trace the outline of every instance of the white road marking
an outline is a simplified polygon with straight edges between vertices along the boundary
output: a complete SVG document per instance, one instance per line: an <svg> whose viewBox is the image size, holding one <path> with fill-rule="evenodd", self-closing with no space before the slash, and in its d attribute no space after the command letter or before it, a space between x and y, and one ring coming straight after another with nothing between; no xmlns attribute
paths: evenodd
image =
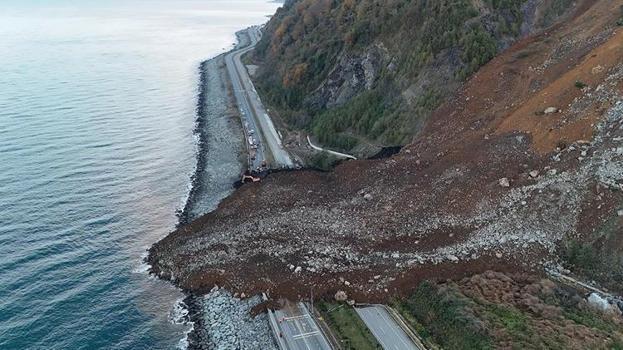
<svg viewBox="0 0 623 350"><path fill-rule="evenodd" d="M304 318L308 318L310 316L306 315L298 315L300 316L284 317L284 320L291 320Z"/></svg>
<svg viewBox="0 0 623 350"><path fill-rule="evenodd" d="M300 334L293 336L294 339L303 338L314 337L318 335L319 333L318 331L315 331L311 332Z"/></svg>

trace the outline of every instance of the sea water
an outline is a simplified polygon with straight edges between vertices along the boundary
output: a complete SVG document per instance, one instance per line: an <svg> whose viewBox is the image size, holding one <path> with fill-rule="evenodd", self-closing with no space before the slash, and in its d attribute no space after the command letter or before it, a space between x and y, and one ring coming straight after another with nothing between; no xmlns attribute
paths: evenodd
<svg viewBox="0 0 623 350"><path fill-rule="evenodd" d="M177 221L176 212L185 203L196 162L194 129L199 62L232 47L237 29L264 22L279 4L263 0L101 0L81 1L59 0L3 0L0 4L0 349L170 349L178 346L189 326L173 320L184 314L176 303L183 295L169 284L149 276L141 262L147 248L173 228Z"/></svg>

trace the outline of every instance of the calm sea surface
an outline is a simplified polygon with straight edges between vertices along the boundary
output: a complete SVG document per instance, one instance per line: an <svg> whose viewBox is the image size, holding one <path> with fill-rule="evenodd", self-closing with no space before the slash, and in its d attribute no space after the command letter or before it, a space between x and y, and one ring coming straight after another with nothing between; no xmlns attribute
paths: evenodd
<svg viewBox="0 0 623 350"><path fill-rule="evenodd" d="M232 46L235 30L265 21L278 5L264 0L124 0L80 1L58 0L1 0L0 5L0 349L170 349L176 347L188 327L171 323L175 302L183 296L168 284L149 277L140 262L143 251L176 225L175 211L184 204L196 161L194 127L199 62Z"/></svg>

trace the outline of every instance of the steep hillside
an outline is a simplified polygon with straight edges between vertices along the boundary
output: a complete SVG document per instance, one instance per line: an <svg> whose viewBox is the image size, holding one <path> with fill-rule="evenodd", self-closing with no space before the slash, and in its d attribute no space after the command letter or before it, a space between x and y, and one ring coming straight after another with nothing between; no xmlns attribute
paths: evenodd
<svg viewBox="0 0 623 350"><path fill-rule="evenodd" d="M154 272L190 290L202 291L218 283L245 293L269 290L276 295L296 295L313 284L319 294L342 288L362 299L382 299L414 289L422 278L458 277L488 269L537 272L562 265L617 292L623 292L622 258L623 185L623 31L617 26L623 1L583 1L577 16L552 31L520 41L481 69L451 99L435 111L417 139L392 158L369 161L349 161L337 167L334 172L295 171L272 174L260 184L246 184L211 213L169 235L151 249L149 259Z"/></svg>
<svg viewBox="0 0 623 350"><path fill-rule="evenodd" d="M443 349L562 349L568 350L601 349L621 349L623 345L623 319L613 310L604 313L594 309L577 290L546 279L519 274L504 274L489 271L453 282L422 283L413 295L405 300L397 301L393 304L423 336L431 349L438 349L437 344Z"/></svg>
<svg viewBox="0 0 623 350"><path fill-rule="evenodd" d="M566 275L590 282L617 295L623 294L623 7L623 0L578 1L573 16L541 33L521 39L482 67L431 113L418 135L400 153L385 159L347 161L328 173L307 170L273 173L260 183L246 184L219 205L217 210L176 231L152 247L148 259L154 273L192 292L205 292L217 284L248 295L267 291L272 297L299 299L312 288L315 295L331 298L340 290L356 301L394 302L429 341L450 348L512 348L574 348L621 349L623 330L620 311L623 302L605 305L607 315L587 304L587 289L580 294L543 278Z"/></svg>
<svg viewBox="0 0 623 350"><path fill-rule="evenodd" d="M574 2L570 0L352 0L345 1L323 0L290 1L267 25L266 34L255 50L254 58L260 67L256 82L263 95L289 127L306 129L323 144L348 151L358 145L394 145L408 143L420 129L432 111L472 73L519 38L547 27L562 16L572 12Z"/></svg>

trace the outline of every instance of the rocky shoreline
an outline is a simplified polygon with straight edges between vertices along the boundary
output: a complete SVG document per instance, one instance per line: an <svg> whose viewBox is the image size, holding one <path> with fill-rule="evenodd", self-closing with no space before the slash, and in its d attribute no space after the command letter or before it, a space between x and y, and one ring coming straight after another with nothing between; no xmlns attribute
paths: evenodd
<svg viewBox="0 0 623 350"><path fill-rule="evenodd" d="M225 66L224 53L212 59L202 62L199 67L200 76L197 103L197 117L194 134L197 139L197 163L195 172L191 179L191 188L185 207L178 212L178 227L185 226L198 217L215 209L219 202L231 194L240 175L247 166L247 160L244 136L231 85ZM240 344L261 344L261 348L271 349L272 340L267 321L260 315L253 319L248 311L259 302L259 297L241 300L223 291L214 291L206 295L198 294L185 290L186 296L183 302L188 313L184 321L193 326L187 335L186 342L188 349L238 349Z"/></svg>
<svg viewBox="0 0 623 350"><path fill-rule="evenodd" d="M188 337L189 349L198 350L218 349L223 350L248 349L261 349L269 350L276 349L269 326L268 317L264 312L254 316L251 310L262 302L259 296L243 299L224 290L215 288L205 295L189 295L184 301L188 307L190 320L193 324L193 330Z"/></svg>
<svg viewBox="0 0 623 350"><path fill-rule="evenodd" d="M241 122L235 106L227 73L224 68L224 54L203 62L199 67L200 81L197 104L197 119L194 133L197 139L197 166L191 180L191 189L184 209L178 213L179 221L178 226L186 225L196 218L214 209L222 199L229 195L233 189L233 185L246 167L246 152Z"/></svg>

